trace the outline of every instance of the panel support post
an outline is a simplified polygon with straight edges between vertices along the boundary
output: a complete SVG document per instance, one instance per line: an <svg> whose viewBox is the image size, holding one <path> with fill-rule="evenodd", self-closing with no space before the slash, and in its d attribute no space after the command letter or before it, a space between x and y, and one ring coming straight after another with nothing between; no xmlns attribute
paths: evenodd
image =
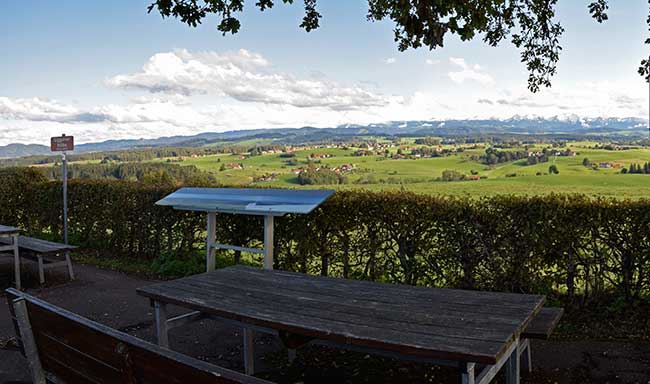
<svg viewBox="0 0 650 384"><path fill-rule="evenodd" d="M461 363L460 368L460 384L475 384L475 363Z"/></svg>
<svg viewBox="0 0 650 384"><path fill-rule="evenodd" d="M30 371L33 383L38 384L46 384L45 375L41 364L35 339L29 319L28 313L25 301L22 297L13 301L14 311L18 325L21 340Z"/></svg>
<svg viewBox="0 0 650 384"><path fill-rule="evenodd" d="M244 370L247 375L254 375L255 370L254 367L254 330L250 328L243 328L243 350L244 366Z"/></svg>
<svg viewBox="0 0 650 384"><path fill-rule="evenodd" d="M14 266L15 282L17 290L21 290L22 286L21 282L20 263L19 251L18 244L18 240L19 234L14 234L11 236L12 240L14 260Z"/></svg>
<svg viewBox="0 0 650 384"><path fill-rule="evenodd" d="M169 348L168 331L168 326L167 322L168 318L167 308L166 304L155 301L154 304L156 327L157 342L159 346L165 348Z"/></svg>
<svg viewBox="0 0 650 384"><path fill-rule="evenodd" d="M264 221L264 268L268 270L273 270L274 262L273 258L274 248L274 219L273 215L266 215Z"/></svg>
<svg viewBox="0 0 650 384"><path fill-rule="evenodd" d="M519 350L518 346L513 350L505 365L506 371L506 384L520 384L520 357ZM519 341L519 340L515 341L518 345Z"/></svg>
<svg viewBox="0 0 650 384"><path fill-rule="evenodd" d="M215 252L213 246L216 242L216 212L208 212L207 217L207 229L206 252L206 268L207 272L214 271L216 267Z"/></svg>

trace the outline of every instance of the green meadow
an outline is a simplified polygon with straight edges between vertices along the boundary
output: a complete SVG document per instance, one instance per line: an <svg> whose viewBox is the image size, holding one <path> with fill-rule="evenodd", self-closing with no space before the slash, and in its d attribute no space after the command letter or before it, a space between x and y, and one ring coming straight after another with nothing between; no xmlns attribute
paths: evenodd
<svg viewBox="0 0 650 384"><path fill-rule="evenodd" d="M485 150L484 145L474 149L467 146L463 152L444 157L409 159L392 159L381 156L351 156L356 148L344 149L336 148L295 151L297 165L287 165L287 158L281 158L279 154L268 154L243 158L238 155L227 154L184 159L180 165L193 165L203 170L212 172L220 183L231 186L255 185L272 187L389 190L405 190L421 193L479 196L501 194L520 194L579 193L595 196L604 196L622 198L637 198L650 197L650 175L634 174L621 174L621 168L594 168L582 166L583 159L587 158L593 163L607 162L625 167L633 163L641 164L650 161L650 148L637 148L622 150L592 149L596 143L584 142L568 143L566 147L578 153L576 157L551 157L549 162L527 165L526 159L489 166L471 159L472 155L482 155ZM346 174L346 184L301 186L291 170L308 166L308 156L316 153L326 153L332 156L313 165L324 167L339 167L345 164L353 164L356 169ZM474 173L484 178L478 180L452 181L448 182L437 180L445 170L454 170L467 175ZM222 164L241 163L245 168L220 170ZM254 182L254 177L277 174L272 181ZM556 164L560 174L549 174L548 169L551 164ZM512 148L507 150L523 150L523 148ZM398 148L391 148L392 155Z"/></svg>

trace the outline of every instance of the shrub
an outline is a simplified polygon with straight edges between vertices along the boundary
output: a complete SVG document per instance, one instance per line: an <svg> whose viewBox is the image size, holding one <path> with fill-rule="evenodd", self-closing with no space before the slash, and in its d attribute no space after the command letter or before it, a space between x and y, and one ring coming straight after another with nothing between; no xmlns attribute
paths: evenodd
<svg viewBox="0 0 650 384"><path fill-rule="evenodd" d="M567 292L570 297L596 298L613 292L628 300L650 295L650 200L593 199L582 195L502 196L478 198L433 196L401 192L342 191L335 194L309 215L289 215L276 220L275 251L277 268L308 273L398 283L520 292ZM199 270L198 261L205 245L205 214L156 206L155 202L172 191L176 187L121 181L83 181L70 181L70 237L75 244L130 258L151 261L161 272L181 275ZM0 223L19 226L29 235L56 237L61 233L61 183L45 181L39 173L29 170L2 170L3 182L0 186ZM253 247L262 239L262 219L254 216L219 214L217 239L224 243Z"/></svg>
<svg viewBox="0 0 650 384"><path fill-rule="evenodd" d="M465 179L465 175L455 170L444 170L442 173L441 180L444 181L458 181L463 180Z"/></svg>

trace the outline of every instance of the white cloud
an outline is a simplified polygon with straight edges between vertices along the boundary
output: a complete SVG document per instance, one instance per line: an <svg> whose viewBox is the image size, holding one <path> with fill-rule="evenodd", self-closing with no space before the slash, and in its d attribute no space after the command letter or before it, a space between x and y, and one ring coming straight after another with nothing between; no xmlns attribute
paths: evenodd
<svg viewBox="0 0 650 384"><path fill-rule="evenodd" d="M315 73L305 79L278 71L263 56L245 51L224 54L179 52L155 54L140 72L116 76L106 81L113 88L142 90L104 104L82 106L61 100L38 97L24 98L0 97L0 145L16 142L47 144L49 137L63 133L75 135L78 143L112 139L147 138L242 129L309 126L330 127L346 124L367 124L391 121L479 118L508 118L514 115L534 115L546 117L573 114L583 117L648 117L647 86L644 82L606 82L559 84L535 94L528 92L523 84L514 90L497 87L475 87L475 81L491 84L496 83L480 66L467 64L463 59L453 58L449 61L459 69L452 77L460 85L442 88L435 84L422 84L421 91L392 95L382 92L382 84L342 85L323 73Z"/></svg>
<svg viewBox="0 0 650 384"><path fill-rule="evenodd" d="M459 68L459 70L448 72L448 75L451 80L456 83L461 84L468 80L477 82L483 85L491 85L495 84L495 80L488 74L484 72L482 67L477 64L471 65L467 63L464 58L457 58L451 57L449 60L451 64Z"/></svg>
<svg viewBox="0 0 650 384"><path fill-rule="evenodd" d="M384 63L390 65L396 63L396 59L393 57L389 57L391 58L387 58L383 60Z"/></svg>
<svg viewBox="0 0 650 384"><path fill-rule="evenodd" d="M164 93L188 96L204 94L222 96L226 96L238 101L285 105L300 107L323 107L335 110L348 110L387 105L387 98L383 95L375 93L361 86L345 85L321 79L300 79L290 75L271 70L270 64L263 56L242 49L237 52L224 54L213 52L192 53L186 50L154 54L139 72L114 76L106 81L109 86L118 88L143 90L153 93Z"/></svg>
<svg viewBox="0 0 650 384"><path fill-rule="evenodd" d="M428 65L436 65L441 63L441 60L433 59L426 59L425 62Z"/></svg>

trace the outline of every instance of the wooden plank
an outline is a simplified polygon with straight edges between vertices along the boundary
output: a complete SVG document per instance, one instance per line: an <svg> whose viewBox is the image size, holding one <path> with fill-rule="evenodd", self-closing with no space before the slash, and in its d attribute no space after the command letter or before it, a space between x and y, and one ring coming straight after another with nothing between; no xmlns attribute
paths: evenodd
<svg viewBox="0 0 650 384"><path fill-rule="evenodd" d="M530 303L543 299L543 295L530 295L507 293L461 290L455 289L420 287L396 284L386 284L367 281L305 275L300 273L277 271L270 273L264 270L243 266L236 266L219 270L213 278L242 280L248 275L254 277L256 283L264 282L279 288L285 286L294 289L301 288L306 291L313 290L339 292L348 297L351 290L360 295L365 294L370 295L374 294L385 295L390 294L389 298L395 295L404 296L400 299L408 299L420 301L433 299L448 302L473 305L478 304L510 307L515 308L528 307Z"/></svg>
<svg viewBox="0 0 650 384"><path fill-rule="evenodd" d="M548 339L559 322L564 312L563 308L542 308L525 329L521 336L522 338L537 339Z"/></svg>
<svg viewBox="0 0 650 384"><path fill-rule="evenodd" d="M67 245L59 243L34 238L25 236L18 236L18 242L19 248L33 252L43 254L54 254L72 250L79 248L77 246ZM0 237L0 243L11 244L9 239Z"/></svg>
<svg viewBox="0 0 650 384"><path fill-rule="evenodd" d="M304 336L361 346L372 347L434 358L493 364L519 335L524 327L542 306L545 297L537 295L520 295L400 286L311 276L281 271L265 271L244 267L234 267L150 286L138 290L139 295L209 313L221 317Z"/></svg>
<svg viewBox="0 0 650 384"><path fill-rule="evenodd" d="M144 341L81 317L13 289L8 289L7 297L23 298L31 320L44 371L68 382L102 384L107 383L177 384L184 383L227 383L268 384L269 382L194 359L188 356L164 349Z"/></svg>

